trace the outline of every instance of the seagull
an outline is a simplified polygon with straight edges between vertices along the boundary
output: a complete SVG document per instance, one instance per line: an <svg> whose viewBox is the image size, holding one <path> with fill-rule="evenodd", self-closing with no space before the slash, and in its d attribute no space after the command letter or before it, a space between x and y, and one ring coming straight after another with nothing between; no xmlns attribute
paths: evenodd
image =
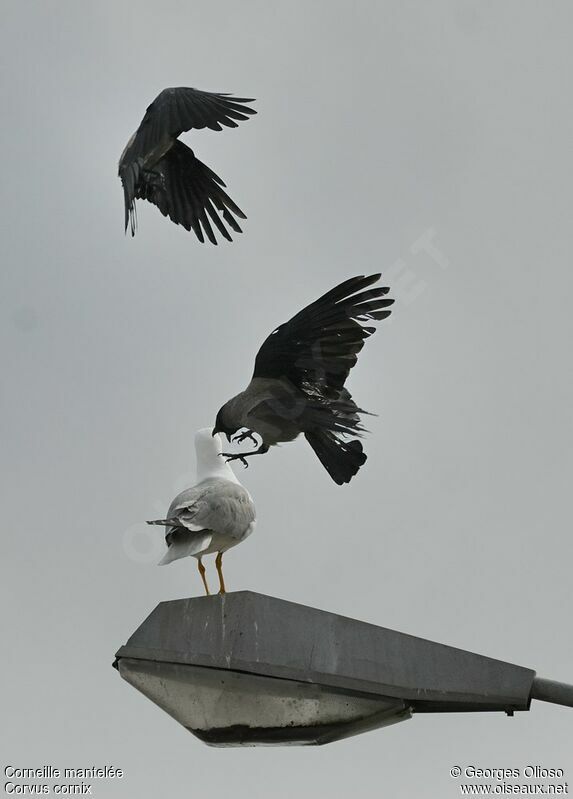
<svg viewBox="0 0 573 799"><path fill-rule="evenodd" d="M239 454L221 453L228 461L238 459L247 467L246 457L266 453L272 445L294 440L302 433L335 483L341 485L349 482L367 459L361 443L357 438L366 430L361 426L359 414L368 413L357 406L344 384L366 340L376 329L371 325L365 326L360 322L386 319L394 300L385 298L389 287L369 288L381 278L381 274L351 277L322 296L272 332L262 345L256 357L253 376L247 388L224 404L218 412L213 433L224 433L229 441L241 442L248 438L257 446L256 433L263 441L254 451Z"/></svg>
<svg viewBox="0 0 573 799"><path fill-rule="evenodd" d="M195 443L197 470L197 481L194 486L183 491L172 501L166 519L151 521L147 523L166 527L166 541L168 549L158 565L165 565L183 557L192 556L196 558L206 594L210 594L202 561L204 555L217 553L215 562L220 584L220 595L226 591L222 569L223 553L246 539L254 530L256 523L254 504L247 490L241 485L230 467L219 457L223 448L220 437L212 432L212 428L204 428L195 433Z"/></svg>
<svg viewBox="0 0 573 799"><path fill-rule="evenodd" d="M135 235L137 224L135 200L145 199L158 207L162 214L189 231L193 230L200 242L204 243L204 233L212 244L217 244L211 221L226 240L232 240L225 223L235 232L243 232L235 218L247 219L245 215L224 190L225 184L212 170L196 158L192 150L177 138L184 132L194 129L222 130L222 126L238 127L236 120L242 121L257 112L246 104L254 101L246 98L236 98L229 94L213 93L191 88L165 88L148 107L139 127L129 140L120 158L118 173L123 186L125 209L125 232L130 226L131 236Z"/></svg>

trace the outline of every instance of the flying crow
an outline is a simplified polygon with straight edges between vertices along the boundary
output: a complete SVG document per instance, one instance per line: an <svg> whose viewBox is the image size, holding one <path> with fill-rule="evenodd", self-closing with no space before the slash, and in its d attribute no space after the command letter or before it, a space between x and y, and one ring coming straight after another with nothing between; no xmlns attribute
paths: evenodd
<svg viewBox="0 0 573 799"><path fill-rule="evenodd" d="M177 138L184 132L205 127L219 132L223 127L237 127L237 121L245 120L257 111L245 105L254 100L234 97L228 94L212 93L192 88L165 88L149 106L137 131L133 134L120 158L118 171L123 185L125 209L125 232L129 226L133 237L136 229L136 199L143 199L155 204L164 216L168 216L176 224L180 224L187 230L193 230L198 239L204 243L204 233L213 244L218 244L211 223L216 227L225 239L232 240L226 225L236 232L243 232L235 218L247 219L245 215L224 190L225 184L212 170L196 158L192 150Z"/></svg>
<svg viewBox="0 0 573 799"><path fill-rule="evenodd" d="M171 504L166 519L147 523L166 526L166 541L168 550L158 565L164 565L183 557L190 556L197 558L199 570L207 595L209 591L202 561L204 555L217 552L215 563L219 578L221 595L226 592L222 570L222 558L224 552L243 541L255 528L255 508L249 493L239 482L231 469L220 457L222 446L220 437L212 434L210 427L196 432L195 439L197 470L197 483L179 494Z"/></svg>
<svg viewBox="0 0 573 799"><path fill-rule="evenodd" d="M370 288L380 279L380 274L351 278L329 291L270 334L257 354L253 376L247 388L222 406L217 415L214 431L224 433L228 440L243 441L248 438L257 444L254 433L260 436L262 443L256 450L241 454L222 453L230 460L239 459L247 466L246 457L267 452L270 446L293 440L302 432L333 480L338 484L348 483L367 459L358 438L364 430L360 423L359 414L367 412L357 406L344 384L366 339L375 331L374 326L360 323L385 319L394 300L385 298L390 288L383 287Z"/></svg>

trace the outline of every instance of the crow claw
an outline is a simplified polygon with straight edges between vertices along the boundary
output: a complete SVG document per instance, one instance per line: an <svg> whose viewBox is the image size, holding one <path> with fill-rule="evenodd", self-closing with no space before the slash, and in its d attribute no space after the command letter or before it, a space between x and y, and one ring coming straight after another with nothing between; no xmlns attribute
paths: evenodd
<svg viewBox="0 0 573 799"><path fill-rule="evenodd" d="M232 442L241 443L246 439L250 439L256 447L258 443L251 430L246 430L248 431L242 433L238 433L233 436L231 440Z"/></svg>
<svg viewBox="0 0 573 799"><path fill-rule="evenodd" d="M226 458L226 463L235 460L240 460L244 467L248 468L249 465L246 459L243 455L239 454L223 453L218 453L222 456Z"/></svg>

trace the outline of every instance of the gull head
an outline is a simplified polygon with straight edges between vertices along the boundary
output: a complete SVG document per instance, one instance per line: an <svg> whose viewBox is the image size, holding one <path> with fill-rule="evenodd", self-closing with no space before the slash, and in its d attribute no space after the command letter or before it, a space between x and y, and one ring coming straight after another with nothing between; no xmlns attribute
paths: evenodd
<svg viewBox="0 0 573 799"><path fill-rule="evenodd" d="M220 436L216 434L212 428L207 427L196 431L194 439L196 452L198 457L207 457L218 456L222 451L222 442Z"/></svg>
<svg viewBox="0 0 573 799"><path fill-rule="evenodd" d="M215 477L225 479L234 482L238 482L237 478L225 459L221 456L223 449L223 443L221 438L211 427L198 430L195 434L195 440L197 479L199 481L209 478Z"/></svg>

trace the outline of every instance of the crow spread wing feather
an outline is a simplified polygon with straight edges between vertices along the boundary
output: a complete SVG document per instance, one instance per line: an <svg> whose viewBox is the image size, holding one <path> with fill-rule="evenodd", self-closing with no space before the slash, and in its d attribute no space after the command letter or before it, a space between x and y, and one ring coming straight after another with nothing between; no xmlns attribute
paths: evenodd
<svg viewBox="0 0 573 799"><path fill-rule="evenodd" d="M320 297L270 334L261 347L256 357L253 378L286 378L299 389L308 392L309 387L318 387L327 394L338 395L367 338L374 332L374 327L360 324L369 320L381 320L389 316L394 299L385 299L389 287L370 288L380 277L380 273L366 277L362 276L349 279Z"/></svg>
<svg viewBox="0 0 573 799"><path fill-rule="evenodd" d="M197 219L201 219L202 226L211 242L209 216L225 238L230 238L215 209L222 213L227 224L239 233L240 229L234 219L229 221L230 211L242 218L246 217L223 191L213 192L213 184L225 185L203 164L204 178L210 185L210 191L206 193L204 187L195 187L195 201L197 205L194 215L195 225L188 215L174 209L179 200L189 205L190 197L176 197L182 183L171 181L172 195L165 187L165 172L175 169L183 155L181 150L167 160L176 139L185 131L208 128L219 132L223 127L237 127L239 121L245 120L257 111L244 104L254 100L246 98L237 98L228 94L207 92L191 88L180 87L164 89L148 107L140 125L123 152L119 164L119 176L123 184L125 209L125 230L129 226L133 236L136 228L135 199L149 199L174 221L184 225L188 230L192 228L200 240L204 241ZM163 181L164 198L157 185ZM186 178L195 178L188 169ZM208 203L201 205L206 196ZM163 210L168 206L172 212ZM186 221L178 221L179 216Z"/></svg>
<svg viewBox="0 0 573 799"><path fill-rule="evenodd" d="M173 146L155 167L153 173L143 173L135 195L137 199L144 199L156 205L164 216L168 216L175 224L180 224L187 230L193 230L199 240L204 243L204 232L213 244L217 243L210 221L211 220L224 238L232 240L224 222L235 232L242 232L240 227L233 215L245 220L245 215L224 190L225 183L211 170L194 156L193 151L180 141L176 141Z"/></svg>
<svg viewBox="0 0 573 799"><path fill-rule="evenodd" d="M177 87L164 89L148 107L139 128L120 160L125 164L140 158L145 160L162 142L166 137L172 140L177 138L185 131L208 128L215 131L222 131L222 126L238 127L236 120L243 121L257 112L243 103L253 102L253 99L237 98L227 94L205 92L194 88Z"/></svg>

